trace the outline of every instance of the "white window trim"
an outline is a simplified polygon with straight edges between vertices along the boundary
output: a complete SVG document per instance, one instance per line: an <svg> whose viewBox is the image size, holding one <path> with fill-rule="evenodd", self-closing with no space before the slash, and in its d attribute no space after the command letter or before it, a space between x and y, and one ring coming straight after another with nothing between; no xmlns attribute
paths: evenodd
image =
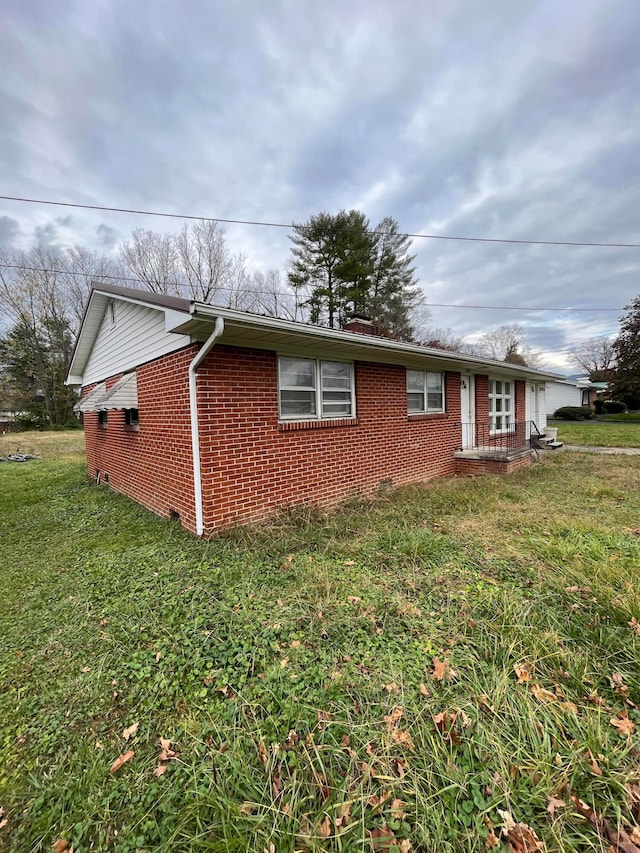
<svg viewBox="0 0 640 853"><path fill-rule="evenodd" d="M340 359L324 358L317 358L306 355L293 355L286 353L279 353L277 357L278 397L278 408L279 422L297 422L347 420L352 420L356 418L355 371L353 362ZM282 415L281 408L280 358L300 359L314 362L315 368L315 383L316 413L304 415ZM323 362L335 363L349 365L350 371L351 413L347 415L340 415L322 416L322 397L321 366ZM312 389L299 388L296 390L310 390Z"/></svg>
<svg viewBox="0 0 640 853"><path fill-rule="evenodd" d="M442 414L446 413L446 400L445 375L444 371L430 371L417 368L405 368L405 382L407 397L407 415L434 414ZM409 372L421 373L423 376L424 409L409 409L409 401L408 376ZM441 379L442 407L435 409L429 409L428 402L428 374L439 375Z"/></svg>
<svg viewBox="0 0 640 853"><path fill-rule="evenodd" d="M489 427L490 435L494 435L505 434L509 432L512 425L516 423L515 416L516 395L515 380L508 378L497 376L489 376L488 404L489 414ZM507 421L506 426L499 429L492 428L492 420L495 419L496 413L494 409L492 414L492 401L497 398L504 400L508 398L510 401L510 408L508 414L503 411L499 414L504 418L506 413ZM507 395L503 393L498 395L491 393L491 383L497 381L510 383L511 394Z"/></svg>

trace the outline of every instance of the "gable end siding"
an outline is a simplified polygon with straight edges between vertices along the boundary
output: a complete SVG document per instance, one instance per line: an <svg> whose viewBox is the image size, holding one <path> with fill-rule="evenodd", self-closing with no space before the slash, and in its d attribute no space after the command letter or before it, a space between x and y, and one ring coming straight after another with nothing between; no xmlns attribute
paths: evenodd
<svg viewBox="0 0 640 853"><path fill-rule="evenodd" d="M115 324L112 324L109 308L105 313L84 371L83 382L85 386L131 369L187 346L190 342L189 337L166 332L163 311L115 299Z"/></svg>

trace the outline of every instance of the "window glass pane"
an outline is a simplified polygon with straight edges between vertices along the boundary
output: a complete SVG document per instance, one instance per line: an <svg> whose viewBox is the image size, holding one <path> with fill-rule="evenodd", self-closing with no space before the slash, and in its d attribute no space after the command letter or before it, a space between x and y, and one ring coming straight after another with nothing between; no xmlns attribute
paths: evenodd
<svg viewBox="0 0 640 853"><path fill-rule="evenodd" d="M427 390L430 392L435 392L442 393L442 373L431 373L431 372L427 374Z"/></svg>
<svg viewBox="0 0 640 853"><path fill-rule="evenodd" d="M298 387L315 388L315 362L310 359L287 358L283 357L279 359L280 373L280 383L282 387Z"/></svg>
<svg viewBox="0 0 640 853"><path fill-rule="evenodd" d="M321 362L322 388L351 388L351 364L335 362Z"/></svg>
<svg viewBox="0 0 640 853"><path fill-rule="evenodd" d="M494 395L495 391L495 382L492 378L490 381L489 379L489 393Z"/></svg>
<svg viewBox="0 0 640 853"><path fill-rule="evenodd" d="M503 421L502 416L498 415L495 419L495 428L497 429L501 429Z"/></svg>
<svg viewBox="0 0 640 853"><path fill-rule="evenodd" d="M503 384L503 392L506 396L511 394L511 383L505 381Z"/></svg>
<svg viewBox="0 0 640 853"><path fill-rule="evenodd" d="M323 403L323 417L339 417L351 415L351 404L350 401L346 403Z"/></svg>
<svg viewBox="0 0 640 853"><path fill-rule="evenodd" d="M424 372L420 371L407 370L407 390L411 392L422 393L424 389Z"/></svg>
<svg viewBox="0 0 640 853"><path fill-rule="evenodd" d="M493 401L494 403L494 411L497 412L501 412L502 410L502 398L498 398Z"/></svg>
<svg viewBox="0 0 640 853"><path fill-rule="evenodd" d="M344 391L324 390L322 396L323 402L351 402L351 395L350 391Z"/></svg>
<svg viewBox="0 0 640 853"><path fill-rule="evenodd" d="M495 380L495 394L502 394L502 385L503 385L502 381Z"/></svg>
<svg viewBox="0 0 640 853"><path fill-rule="evenodd" d="M442 411L442 393L428 392L428 411L432 412L435 411Z"/></svg>
<svg viewBox="0 0 640 853"><path fill-rule="evenodd" d="M316 403L315 392L309 391L281 390L280 395L280 411L282 416L287 416L304 415L315 416L316 412Z"/></svg>
<svg viewBox="0 0 640 853"><path fill-rule="evenodd" d="M351 414L351 395L350 391L330 391L324 390L322 394L322 415L332 417Z"/></svg>
<svg viewBox="0 0 640 853"><path fill-rule="evenodd" d="M425 412L425 397L424 393L417 393L411 392L407 394L408 400L408 412Z"/></svg>

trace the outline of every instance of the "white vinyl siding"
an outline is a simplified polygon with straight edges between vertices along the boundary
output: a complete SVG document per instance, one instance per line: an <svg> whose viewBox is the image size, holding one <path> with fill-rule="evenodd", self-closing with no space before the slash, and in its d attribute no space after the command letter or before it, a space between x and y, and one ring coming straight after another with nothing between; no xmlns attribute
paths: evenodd
<svg viewBox="0 0 640 853"><path fill-rule="evenodd" d="M409 414L432 413L439 413L445 411L444 390L444 374L440 372L432 372L416 370L406 370L407 408Z"/></svg>
<svg viewBox="0 0 640 853"><path fill-rule="evenodd" d="M546 408L547 416L551 417L556 410L564 406L581 406L581 393L582 389L573 383L557 381L559 382L548 382L546 386Z"/></svg>
<svg viewBox="0 0 640 853"><path fill-rule="evenodd" d="M511 380L492 378L489 381L489 411L490 431L495 432L506 430L514 421L514 412L515 402L514 397L515 383Z"/></svg>
<svg viewBox="0 0 640 853"><path fill-rule="evenodd" d="M83 385L88 385L114 375L131 369L181 348L191 343L188 336L167 332L165 328L165 316L163 311L114 298L113 303L113 323L111 309L107 308L83 373Z"/></svg>
<svg viewBox="0 0 640 853"><path fill-rule="evenodd" d="M278 361L279 379L279 410L281 419L294 420L350 418L354 416L355 406L354 394L353 365L348 362L340 362L281 356Z"/></svg>

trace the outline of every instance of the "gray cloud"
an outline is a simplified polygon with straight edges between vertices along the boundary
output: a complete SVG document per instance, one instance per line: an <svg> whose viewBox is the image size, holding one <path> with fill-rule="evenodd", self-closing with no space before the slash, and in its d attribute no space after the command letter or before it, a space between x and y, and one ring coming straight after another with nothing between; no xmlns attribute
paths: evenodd
<svg viewBox="0 0 640 853"><path fill-rule="evenodd" d="M20 229L18 221L8 216L0 216L0 246L10 247L14 242L20 233Z"/></svg>
<svg viewBox="0 0 640 853"><path fill-rule="evenodd" d="M58 226L53 222L49 222L43 225L37 225L34 229L34 236L37 243L42 246L54 246L58 245Z"/></svg>
<svg viewBox="0 0 640 853"><path fill-rule="evenodd" d="M104 223L101 223L96 230L99 244L104 247L110 249L114 247L118 241L118 230Z"/></svg>
<svg viewBox="0 0 640 853"><path fill-rule="evenodd" d="M637 242L637 212L640 200L640 53L637 49L640 7L634 0L620 0L614 11L595 0L517 4L463 0L425 6L412 0L309 4L247 0L228 6L194 0L186 16L179 7L121 0L78 5L70 0L37 8L11 1L0 38L6 69L0 82L0 162L8 194L237 218L298 222L319 211L361 206L374 223L391 214L406 231L513 238ZM503 322L523 322L531 344L559 352L570 341L615 329L617 313L542 313L535 308L559 306L601 307L625 305L638 289L640 251L414 241L421 284L431 302L518 306L522 313L433 308L434 323L471 336ZM179 222L86 212L53 220L50 208L20 208L22 226L44 245L79 243L108 251L134 227L178 228ZM260 269L287 265L289 244L283 230L228 226L227 241ZM15 222L16 204L0 204L0 240L5 219Z"/></svg>

